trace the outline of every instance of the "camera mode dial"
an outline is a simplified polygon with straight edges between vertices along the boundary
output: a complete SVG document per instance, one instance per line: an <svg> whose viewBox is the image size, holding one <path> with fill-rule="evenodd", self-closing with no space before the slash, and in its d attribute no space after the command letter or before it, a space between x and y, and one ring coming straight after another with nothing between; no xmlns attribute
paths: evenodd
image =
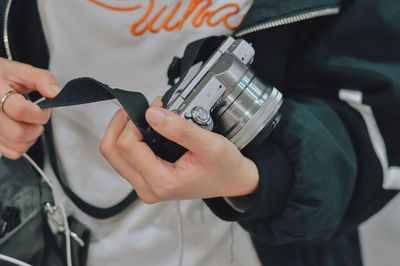
<svg viewBox="0 0 400 266"><path fill-rule="evenodd" d="M200 106L197 106L193 108L192 109L190 113L191 114L187 113L185 114L185 118L189 119L190 118L191 119L197 124L201 126L205 126L210 125L211 119L209 112L204 108Z"/></svg>

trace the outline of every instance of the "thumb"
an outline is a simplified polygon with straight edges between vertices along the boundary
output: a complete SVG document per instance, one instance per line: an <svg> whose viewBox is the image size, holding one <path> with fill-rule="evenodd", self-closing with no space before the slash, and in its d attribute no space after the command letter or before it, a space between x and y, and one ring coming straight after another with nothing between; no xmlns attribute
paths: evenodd
<svg viewBox="0 0 400 266"><path fill-rule="evenodd" d="M56 79L49 71L31 66L31 65L21 63L13 61L9 61L8 63L1 62L1 65L6 64L5 71L7 75L4 78L9 81L14 85L13 87L17 92L24 93L31 91L37 91L43 96L47 98L54 98L61 90Z"/></svg>
<svg viewBox="0 0 400 266"><path fill-rule="evenodd" d="M168 110L158 107L150 107L146 112L146 119L150 126L161 135L195 153L208 153L211 147L219 147L221 143L217 143L223 138L215 137L216 133L213 133L201 128L195 124L191 123L178 115Z"/></svg>

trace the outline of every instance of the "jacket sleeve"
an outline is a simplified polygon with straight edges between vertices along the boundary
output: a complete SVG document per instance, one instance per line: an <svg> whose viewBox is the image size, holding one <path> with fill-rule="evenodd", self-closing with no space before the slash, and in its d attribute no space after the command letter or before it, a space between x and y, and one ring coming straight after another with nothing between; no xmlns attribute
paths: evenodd
<svg viewBox="0 0 400 266"><path fill-rule="evenodd" d="M351 198L356 178L356 156L350 138L341 121L329 105L318 99L299 99L295 100L286 100L281 110L283 118L268 140L263 143L262 147L251 148L245 151L246 156L253 160L257 165L260 176L260 183L252 206L242 214L226 206L225 202L218 199L207 200L212 209L222 218L228 220L237 220L256 237L273 244L284 244L298 240L308 241L319 240L329 237L333 234L340 223Z"/></svg>
<svg viewBox="0 0 400 266"><path fill-rule="evenodd" d="M323 241L351 231L376 212L395 195L400 187L400 127L400 56L400 33L397 16L400 7L393 1L344 1L341 13L335 17L305 22L298 27L304 45L296 47L296 55L286 67L285 86L285 101L281 109L283 118L268 140L258 147L245 150L244 154L256 163L260 176L260 183L251 207L243 213L236 212L221 199L205 200L211 209L222 219L237 221L256 238L269 244L278 245L301 241Z"/></svg>

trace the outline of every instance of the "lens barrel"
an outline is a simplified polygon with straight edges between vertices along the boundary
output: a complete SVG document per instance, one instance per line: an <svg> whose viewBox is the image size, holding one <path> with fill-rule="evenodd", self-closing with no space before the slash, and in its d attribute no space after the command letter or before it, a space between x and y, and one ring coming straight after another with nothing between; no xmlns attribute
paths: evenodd
<svg viewBox="0 0 400 266"><path fill-rule="evenodd" d="M249 67L254 57L254 48L244 40L235 40L229 37L209 58L203 65L198 72L184 88L178 88L168 105L168 109L174 111L179 115L205 129L221 134L235 144L238 149L242 149L251 142L255 143L264 140L269 134L278 122L280 118L279 109L282 103L282 95L275 87L266 85L254 75Z"/></svg>
<svg viewBox="0 0 400 266"><path fill-rule="evenodd" d="M264 128L268 128L272 129L279 120L278 111L282 103L282 94L274 87L265 85L262 81L257 78L250 69L243 76L234 88L223 100L225 104L213 114L215 125L214 131L223 135L236 145L237 149L242 149L254 139Z"/></svg>

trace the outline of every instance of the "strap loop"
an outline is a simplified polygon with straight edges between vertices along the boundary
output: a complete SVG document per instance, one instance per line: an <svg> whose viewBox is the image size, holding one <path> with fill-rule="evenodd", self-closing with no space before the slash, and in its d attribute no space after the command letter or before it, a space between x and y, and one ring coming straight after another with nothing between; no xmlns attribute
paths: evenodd
<svg viewBox="0 0 400 266"><path fill-rule="evenodd" d="M179 77L181 70L181 59L175 56L170 64L167 72L168 78L168 85L173 86L175 85L175 80Z"/></svg>
<svg viewBox="0 0 400 266"><path fill-rule="evenodd" d="M132 121L137 127L143 135L143 139L159 157L172 162L176 161L186 150L182 147L175 143L166 139L151 129L145 119L145 113L149 106L148 101L142 93L127 91L111 87L92 78L84 77L72 80L67 83L59 94L54 99L47 99L37 104L42 108L50 108L63 107L97 102L106 100L117 99L129 116ZM190 68L196 63L206 61L219 45L225 40L225 36L216 37L214 36L191 42L186 48L182 59L175 57L168 71L169 83L174 85L165 93L162 99L165 108L169 100L186 76ZM57 164L55 147L52 138L51 126L47 126L46 131L52 167L64 190L74 203L84 212L96 218L109 218L125 210L137 197L134 190L124 199L119 203L112 207L108 208L98 208L86 202L79 197L68 187L62 182ZM174 81L179 77L178 83Z"/></svg>

